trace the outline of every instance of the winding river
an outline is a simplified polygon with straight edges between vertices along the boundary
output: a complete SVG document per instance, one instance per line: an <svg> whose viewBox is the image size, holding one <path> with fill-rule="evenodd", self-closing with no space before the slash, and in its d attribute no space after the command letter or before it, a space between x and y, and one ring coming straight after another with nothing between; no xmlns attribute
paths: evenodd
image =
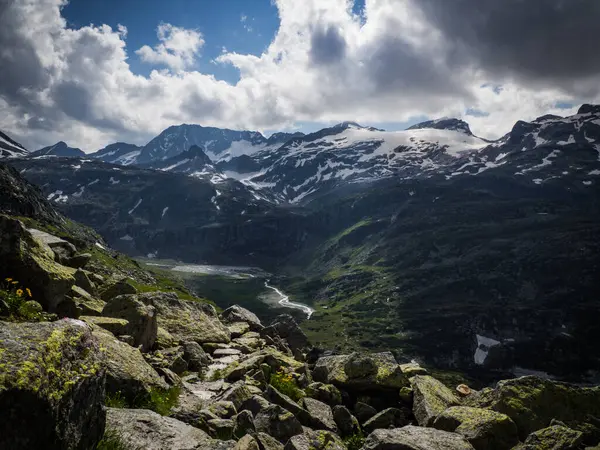
<svg viewBox="0 0 600 450"><path fill-rule="evenodd" d="M299 309L303 311L307 314L307 319L310 319L313 313L314 313L314 309L304 304L289 301L289 296L286 295L278 289L268 284L268 281L265 281L265 287L272 290L281 297L278 303L282 306L288 308Z"/></svg>

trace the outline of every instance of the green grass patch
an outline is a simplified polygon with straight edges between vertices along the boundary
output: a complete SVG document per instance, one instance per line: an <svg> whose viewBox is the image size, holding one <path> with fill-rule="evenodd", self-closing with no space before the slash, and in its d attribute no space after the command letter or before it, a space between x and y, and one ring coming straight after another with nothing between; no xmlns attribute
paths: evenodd
<svg viewBox="0 0 600 450"><path fill-rule="evenodd" d="M128 444L126 444L120 434L115 431L107 430L104 435L102 439L96 447L96 450L140 450L140 448L131 446Z"/></svg>
<svg viewBox="0 0 600 450"><path fill-rule="evenodd" d="M169 415L172 408L177 406L181 389L179 386L174 386L168 389L152 389L150 395L140 406L143 409L149 409L161 415L165 416Z"/></svg>
<svg viewBox="0 0 600 450"><path fill-rule="evenodd" d="M362 432L358 432L354 434L343 439L343 441L346 446L348 450L359 450L363 447L365 440L365 438Z"/></svg>

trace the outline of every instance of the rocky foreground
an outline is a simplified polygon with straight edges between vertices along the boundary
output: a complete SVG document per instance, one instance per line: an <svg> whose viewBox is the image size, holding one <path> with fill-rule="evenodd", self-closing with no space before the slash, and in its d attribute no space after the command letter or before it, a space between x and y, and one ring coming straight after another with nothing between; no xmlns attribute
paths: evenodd
<svg viewBox="0 0 600 450"><path fill-rule="evenodd" d="M397 362L391 353L333 355L314 348L291 317L283 314L270 324L263 324L254 313L235 305L222 312L173 283L146 272L130 260L106 249L96 234L58 216L35 189L19 180L15 171L8 171L10 192L3 190L0 202L0 276L5 283L0 292L0 449L105 449L334 450L434 450L571 449L600 448L600 388L576 386L529 377L503 381L477 392L465 385L448 386L429 375L426 369L412 362Z"/></svg>

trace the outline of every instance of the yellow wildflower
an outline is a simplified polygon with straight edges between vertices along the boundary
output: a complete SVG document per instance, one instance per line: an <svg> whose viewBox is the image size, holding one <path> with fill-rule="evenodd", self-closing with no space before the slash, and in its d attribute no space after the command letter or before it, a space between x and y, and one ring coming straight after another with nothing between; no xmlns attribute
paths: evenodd
<svg viewBox="0 0 600 450"><path fill-rule="evenodd" d="M19 283L18 281L12 281L12 284L15 285Z"/></svg>
<svg viewBox="0 0 600 450"><path fill-rule="evenodd" d="M10 282L12 281L12 278L6 278L5 281Z"/></svg>
<svg viewBox="0 0 600 450"><path fill-rule="evenodd" d="M28 288L26 288L26 291L29 297L32 297L32 294L30 289Z"/></svg>
<svg viewBox="0 0 600 450"><path fill-rule="evenodd" d="M22 289L18 289L16 292L16 294L19 298L20 297L23 295L23 291Z"/></svg>

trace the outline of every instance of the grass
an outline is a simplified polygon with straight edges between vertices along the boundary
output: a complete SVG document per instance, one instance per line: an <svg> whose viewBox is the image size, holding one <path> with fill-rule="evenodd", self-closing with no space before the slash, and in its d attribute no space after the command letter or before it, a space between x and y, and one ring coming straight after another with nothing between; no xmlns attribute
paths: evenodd
<svg viewBox="0 0 600 450"><path fill-rule="evenodd" d="M107 430L104 435L102 439L96 447L96 450L142 450L137 447L134 447L130 445L125 443L121 435L115 431Z"/></svg>
<svg viewBox="0 0 600 450"><path fill-rule="evenodd" d="M361 431L356 433L343 439L343 441L346 446L348 450L359 450L363 447L365 440L365 438Z"/></svg>
<svg viewBox="0 0 600 450"><path fill-rule="evenodd" d="M105 399L105 406L115 408L121 408L119 409L127 408L128 404L126 399L122 396L121 392L117 392L116 394L108 394L107 392Z"/></svg>
<svg viewBox="0 0 600 450"><path fill-rule="evenodd" d="M120 391L114 394L107 394L105 398L105 404L107 407L120 408L149 409L161 415L165 416L169 415L172 408L177 406L181 389L179 386L174 386L167 389L156 388L151 390L149 394L131 401L124 397Z"/></svg>

